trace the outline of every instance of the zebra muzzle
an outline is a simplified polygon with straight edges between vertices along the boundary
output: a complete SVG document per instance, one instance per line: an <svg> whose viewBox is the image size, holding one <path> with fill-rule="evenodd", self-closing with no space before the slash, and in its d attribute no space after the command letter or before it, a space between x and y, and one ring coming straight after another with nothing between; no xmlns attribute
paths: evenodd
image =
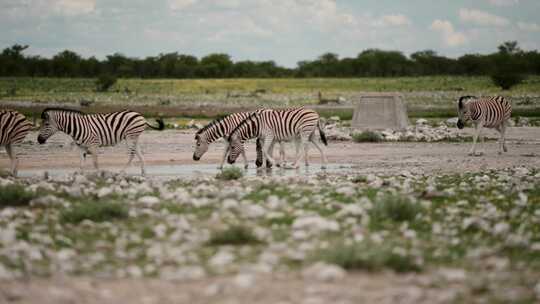
<svg viewBox="0 0 540 304"><path fill-rule="evenodd" d="M194 153L193 158L194 161L199 161L200 159L200 157L195 155Z"/></svg>
<svg viewBox="0 0 540 304"><path fill-rule="evenodd" d="M43 136L38 136L37 140L39 144L44 144L46 142L46 138L42 137Z"/></svg>
<svg viewBox="0 0 540 304"><path fill-rule="evenodd" d="M458 120L457 123L457 125L458 129L462 129L464 128L464 124L462 120Z"/></svg>

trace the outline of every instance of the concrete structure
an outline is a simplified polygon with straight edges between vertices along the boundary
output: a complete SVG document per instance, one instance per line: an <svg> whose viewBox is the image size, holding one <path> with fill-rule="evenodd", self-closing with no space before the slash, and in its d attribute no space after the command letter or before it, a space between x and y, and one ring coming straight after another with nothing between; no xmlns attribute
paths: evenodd
<svg viewBox="0 0 540 304"><path fill-rule="evenodd" d="M406 106L400 94L382 93L377 93L375 94L362 94L354 102L356 105L354 111L352 123L352 128L363 129L405 129L409 124Z"/></svg>

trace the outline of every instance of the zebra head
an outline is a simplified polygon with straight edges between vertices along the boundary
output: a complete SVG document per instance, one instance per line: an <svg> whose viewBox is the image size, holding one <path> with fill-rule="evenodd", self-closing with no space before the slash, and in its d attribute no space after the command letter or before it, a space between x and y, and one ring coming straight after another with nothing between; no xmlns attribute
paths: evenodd
<svg viewBox="0 0 540 304"><path fill-rule="evenodd" d="M197 133L195 136L195 142L196 140L195 146L195 150L193 154L193 160L197 161L201 158L203 154L207 152L209 144L207 140L205 135Z"/></svg>
<svg viewBox="0 0 540 304"><path fill-rule="evenodd" d="M457 126L459 129L463 129L467 121L470 120L469 106L468 105L469 101L477 98L473 96L463 96L459 98L458 103L458 117Z"/></svg>
<svg viewBox="0 0 540 304"><path fill-rule="evenodd" d="M228 138L229 144L229 149L228 158L227 160L229 164L234 164L239 155L243 153L244 151L244 145L240 138L237 134L233 134Z"/></svg>
<svg viewBox="0 0 540 304"><path fill-rule="evenodd" d="M60 130L55 119L52 119L52 113L47 111L43 111L41 115L42 120L41 125L39 132L38 138L37 139L39 144L44 144L47 140L50 137Z"/></svg>

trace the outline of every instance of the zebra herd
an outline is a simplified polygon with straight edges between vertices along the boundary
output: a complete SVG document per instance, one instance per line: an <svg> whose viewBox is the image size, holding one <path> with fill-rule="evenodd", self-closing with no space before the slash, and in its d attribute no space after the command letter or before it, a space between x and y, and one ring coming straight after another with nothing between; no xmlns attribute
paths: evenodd
<svg viewBox="0 0 540 304"><path fill-rule="evenodd" d="M324 131L324 127L318 114L313 110L301 107L287 109L262 109L251 112L234 113L221 119L214 120L195 134L195 149L192 160L198 161L208 150L210 144L221 138L225 138L227 143L219 168L222 168L225 160L232 165L241 154L246 168L248 163L244 148L245 141L256 138L257 168L266 163L267 168L273 165L285 167L284 141L295 141L296 155L292 168L298 168L302 157L308 166L308 148L311 143L321 153L322 167L326 166L327 160L323 150L316 142L316 130L323 144L328 145ZM71 137L80 150L80 167L82 171L87 154L92 156L94 167L98 170L97 148L101 146L113 146L125 140L128 148L128 161L123 170L131 165L133 158L137 156L141 164L141 174L145 176L145 163L140 148L138 139L147 126L158 131L165 128L163 120L157 119L158 126L150 125L141 114L128 110L102 114L87 114L74 110L59 108L46 108L41 115L41 124L37 141L43 145L48 138L58 132L63 132ZM505 133L511 113L511 104L501 96L486 98L479 98L472 96L463 96L457 101L458 117L457 127L462 129L466 122L472 122L475 127L473 143L469 155L477 155L476 144L479 137L483 143L481 134L482 128L494 128L500 133L499 146L499 153L506 152ZM17 176L18 158L17 147L34 126L20 113L12 110L0 110L0 146L4 146L11 161L11 174ZM277 163L273 157L273 148L276 143L280 144L280 159Z"/></svg>

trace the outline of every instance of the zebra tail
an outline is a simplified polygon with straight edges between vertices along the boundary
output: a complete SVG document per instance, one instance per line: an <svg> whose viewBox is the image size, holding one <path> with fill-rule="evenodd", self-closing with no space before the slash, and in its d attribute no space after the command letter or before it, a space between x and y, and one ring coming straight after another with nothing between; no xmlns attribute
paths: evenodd
<svg viewBox="0 0 540 304"><path fill-rule="evenodd" d="M319 122L318 127L321 140L325 146L328 146L328 144L326 136L323 129L322 123L319 119Z"/></svg>
<svg viewBox="0 0 540 304"><path fill-rule="evenodd" d="M164 130L165 128L165 124L162 118L158 118L157 120L156 118L156 123L157 121L158 125L157 127L150 125L147 121L146 125L151 128L155 130Z"/></svg>

